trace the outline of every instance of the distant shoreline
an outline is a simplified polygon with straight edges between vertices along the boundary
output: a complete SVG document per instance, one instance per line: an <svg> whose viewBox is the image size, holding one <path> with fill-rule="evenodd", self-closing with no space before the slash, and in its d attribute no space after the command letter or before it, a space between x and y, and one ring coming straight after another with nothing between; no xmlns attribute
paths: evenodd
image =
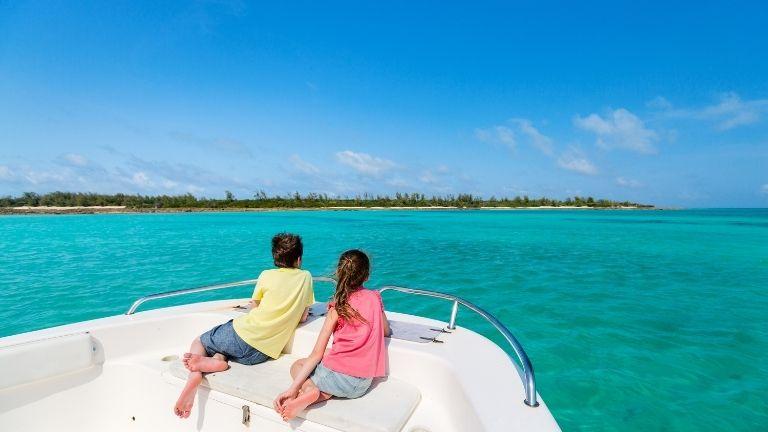
<svg viewBox="0 0 768 432"><path fill-rule="evenodd" d="M100 214L183 213L226 213L249 212L300 211L321 211L325 210L338 211L361 211L370 210L374 211L391 210L416 210L420 211L441 210L464 210L499 211L537 210L663 210L655 207L620 206L616 207L560 206L512 207L492 207L488 206L474 207L442 206L345 206L311 207L304 208L300 207L250 208L145 208L130 208L126 206L73 206L69 207L61 206L23 206L21 207L0 207L0 215L24 215L45 214L49 215L72 214Z"/></svg>

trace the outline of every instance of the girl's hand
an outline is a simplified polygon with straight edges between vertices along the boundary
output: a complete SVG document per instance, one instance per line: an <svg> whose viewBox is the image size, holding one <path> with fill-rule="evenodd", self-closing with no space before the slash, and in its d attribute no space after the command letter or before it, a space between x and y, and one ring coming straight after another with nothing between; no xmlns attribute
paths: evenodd
<svg viewBox="0 0 768 432"><path fill-rule="evenodd" d="M296 398L298 395L298 390L292 389L292 388L285 391L276 397L273 403L274 408L277 413L282 414L283 407L288 400Z"/></svg>

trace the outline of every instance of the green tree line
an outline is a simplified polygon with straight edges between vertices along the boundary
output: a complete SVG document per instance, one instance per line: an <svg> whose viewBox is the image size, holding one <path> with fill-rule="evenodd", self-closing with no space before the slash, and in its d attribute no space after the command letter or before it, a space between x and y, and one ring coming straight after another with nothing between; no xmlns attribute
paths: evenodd
<svg viewBox="0 0 768 432"><path fill-rule="evenodd" d="M459 208L504 207L520 208L546 206L572 206L602 208L625 207L631 206L649 208L654 206L626 201L618 201L576 196L562 200L546 198L530 198L526 196L505 197L499 198L493 196L487 199L471 194L465 194L438 196L427 196L422 193L397 193L393 196L364 194L352 197L332 197L325 194L310 193L303 196L297 192L291 195L281 196L269 196L263 191L259 191L249 198L239 200L230 192L226 190L224 199L198 198L191 194L181 195L152 195L106 194L63 192L54 192L41 195L33 192L26 192L19 196L10 196L0 197L0 207L39 206L57 206L62 207L85 206L123 206L133 209L175 209L188 208L192 209L283 208L371 207L455 207Z"/></svg>

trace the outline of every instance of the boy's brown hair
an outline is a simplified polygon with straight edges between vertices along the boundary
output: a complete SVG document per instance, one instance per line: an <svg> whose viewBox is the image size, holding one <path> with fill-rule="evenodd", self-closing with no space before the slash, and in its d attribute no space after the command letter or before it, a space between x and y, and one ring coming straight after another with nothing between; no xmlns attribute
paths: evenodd
<svg viewBox="0 0 768 432"><path fill-rule="evenodd" d="M303 255L303 244L300 236L288 233L277 233L272 239L272 253L275 266L282 268L293 268L297 267L298 261Z"/></svg>

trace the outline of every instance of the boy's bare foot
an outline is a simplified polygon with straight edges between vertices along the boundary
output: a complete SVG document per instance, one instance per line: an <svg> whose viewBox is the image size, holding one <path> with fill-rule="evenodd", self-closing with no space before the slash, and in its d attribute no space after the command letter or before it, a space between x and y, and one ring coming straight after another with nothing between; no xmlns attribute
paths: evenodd
<svg viewBox="0 0 768 432"><path fill-rule="evenodd" d="M198 373L196 377L190 377L178 399L174 407L174 413L180 418L188 418L191 414L191 410L193 406L197 388L203 378Z"/></svg>
<svg viewBox="0 0 768 432"><path fill-rule="evenodd" d="M183 355L182 361L185 367L189 370L189 364L188 366L189 359L195 356L199 357L201 355L197 354L193 354L189 352L188 352Z"/></svg>
<svg viewBox="0 0 768 432"><path fill-rule="evenodd" d="M299 394L297 397L286 402L281 413L283 420L287 421L296 417L300 412L319 399L320 395L320 390L316 387L312 387L312 388Z"/></svg>
<svg viewBox="0 0 768 432"><path fill-rule="evenodd" d="M223 360L211 357L207 357L198 354L186 353L184 355L183 362L185 366L189 371L206 373L223 371L228 369L228 363Z"/></svg>

